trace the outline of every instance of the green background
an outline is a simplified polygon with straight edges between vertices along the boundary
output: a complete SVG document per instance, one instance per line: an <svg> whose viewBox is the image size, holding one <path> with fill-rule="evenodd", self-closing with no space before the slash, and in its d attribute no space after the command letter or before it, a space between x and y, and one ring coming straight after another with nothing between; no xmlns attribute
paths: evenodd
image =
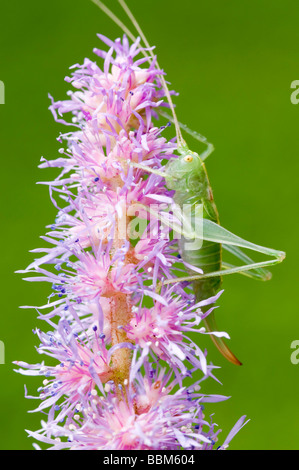
<svg viewBox="0 0 299 470"><path fill-rule="evenodd" d="M221 393L233 397L226 402L213 405L215 420L223 430L223 437L242 414L247 414L251 421L232 442L231 449L299 449L299 366L291 363L291 342L299 339L298 302L296 296L298 285L298 204L299 107L290 103L291 82L299 78L299 36L298 23L299 5L297 0L211 0L207 2L195 0L156 0L146 1L128 0L151 43L157 46L159 61L180 96L176 100L179 119L208 137L216 149L206 163L223 226L253 242L287 251L287 259L282 265L273 267L273 279L267 283L259 283L238 275L226 277L217 315L219 326L231 334L230 346L245 365L239 368L226 362L208 341L209 358L222 367L218 373L223 387L210 380L205 385L206 393ZM0 106L2 227L1 234L2 294L1 298L0 337L6 348L6 364L0 366L0 448L5 449L32 449L32 440L27 438L24 429L37 429L42 415L26 413L38 403L24 399L23 383L27 382L29 391L33 395L41 379L25 378L14 373L11 362L16 359L34 363L41 359L35 350L36 338L31 331L38 323L34 310L19 310L18 305L42 305L48 292L48 286L26 283L13 271L26 267L34 257L27 251L44 244L38 237L46 232L44 226L53 222L55 214L45 187L36 185L36 181L50 180L55 172L36 169L40 157L55 158L59 147L56 138L63 127L55 123L48 108L48 91L57 99L64 99L67 85L64 81L69 66L93 55L92 49L101 45L95 34L100 32L114 39L120 35L119 30L88 0L69 0L45 2L34 0L1 3L0 59L0 78L6 86L6 104ZM115 1L107 2L118 10Z"/></svg>

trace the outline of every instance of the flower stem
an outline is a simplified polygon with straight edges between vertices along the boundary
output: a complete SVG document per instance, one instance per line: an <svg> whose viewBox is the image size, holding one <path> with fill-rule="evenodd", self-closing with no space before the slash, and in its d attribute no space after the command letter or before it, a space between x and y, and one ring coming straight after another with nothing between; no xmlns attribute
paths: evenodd
<svg viewBox="0 0 299 470"><path fill-rule="evenodd" d="M131 295L117 291L113 296L112 300L111 319L111 334L112 346L114 346L121 343L128 342L127 334L122 327L127 325L130 321L132 316L131 303ZM114 381L117 386L122 385L126 379L129 380L129 376L132 354L131 350L128 348L120 348L113 353L112 358L112 365L114 372ZM124 210L121 217L117 218L115 229L115 238L112 250L112 253L117 251L125 242L127 238L126 228L128 225L128 219ZM125 258L125 263L128 261L126 256ZM117 393L121 394L120 391Z"/></svg>
<svg viewBox="0 0 299 470"><path fill-rule="evenodd" d="M111 330L112 346L128 341L126 332L120 327L125 325L131 320L131 302L129 294L120 293L116 293L112 301L111 324ZM117 385L123 384L124 380L129 378L129 373L131 361L131 350L128 348L121 348L113 352L112 359L114 374L114 380Z"/></svg>

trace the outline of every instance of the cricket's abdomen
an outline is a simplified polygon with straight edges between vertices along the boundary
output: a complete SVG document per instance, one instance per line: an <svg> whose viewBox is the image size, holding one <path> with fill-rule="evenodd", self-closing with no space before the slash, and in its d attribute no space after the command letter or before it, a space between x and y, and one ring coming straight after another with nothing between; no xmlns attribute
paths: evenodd
<svg viewBox="0 0 299 470"><path fill-rule="evenodd" d="M189 263L203 270L205 274L221 270L221 246L222 245L207 241L203 241L202 247L198 251L194 257L191 254ZM215 295L220 288L222 281L221 277L217 276L201 280L196 280L193 282L194 292L196 296L197 301L199 301Z"/></svg>
<svg viewBox="0 0 299 470"><path fill-rule="evenodd" d="M188 263L198 268L202 269L205 274L221 270L222 250L221 245L210 241L203 240L201 248L197 250L192 250L188 249L188 244L190 247L190 240L186 239L184 237L179 240L179 245L182 258ZM194 292L196 296L197 301L203 300L216 294L216 293L220 288L222 280L220 276L219 276L193 281ZM189 273L195 274L191 269Z"/></svg>
<svg viewBox="0 0 299 470"><path fill-rule="evenodd" d="M179 244L182 258L190 264L198 268L202 269L204 273L209 273L221 270L222 258L222 246L220 244L205 240L203 240L200 248L195 250L190 249L190 240L181 237ZM175 199L178 204L182 207L187 204L191 204L191 213L194 214L196 205L203 204L203 217L212 221L218 224L219 220L218 212L214 202L212 193L205 169L204 170L195 184L194 177L192 183L189 187L189 191L184 194L180 193L180 195L176 194ZM194 291L197 301L200 301L214 295L220 289L221 283L221 276L194 281Z"/></svg>

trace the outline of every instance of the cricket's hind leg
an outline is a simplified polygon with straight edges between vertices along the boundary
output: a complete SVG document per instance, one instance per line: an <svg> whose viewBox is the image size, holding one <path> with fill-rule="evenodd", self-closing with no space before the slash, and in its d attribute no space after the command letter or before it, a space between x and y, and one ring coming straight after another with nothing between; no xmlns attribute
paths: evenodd
<svg viewBox="0 0 299 470"><path fill-rule="evenodd" d="M222 276L237 273L248 273L249 276L257 279L266 280L270 279L270 273L262 268L278 264L285 258L285 253L280 251L254 244L239 237L230 232L219 225L207 219L203 219L203 228L202 239L221 244L228 251L229 251L247 264L239 266L226 265L225 269L215 271L206 273L193 275L179 279L178 282L185 281L193 281L199 279L204 279L218 276ZM274 257L274 259L262 261L263 262L253 262L239 247L245 248L250 250L268 255ZM196 234L190 231L187 233L183 231L183 235L190 239L196 238ZM168 284L175 282L177 280L167 280L163 283Z"/></svg>

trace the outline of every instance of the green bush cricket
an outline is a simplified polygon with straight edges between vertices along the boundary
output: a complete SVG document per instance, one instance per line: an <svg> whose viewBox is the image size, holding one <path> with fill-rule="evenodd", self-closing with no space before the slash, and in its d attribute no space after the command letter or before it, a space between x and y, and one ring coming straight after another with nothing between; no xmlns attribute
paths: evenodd
<svg viewBox="0 0 299 470"><path fill-rule="evenodd" d="M145 171L154 173L164 177L168 188L175 190L174 200L183 226L177 229L182 236L179 240L179 251L183 261L203 270L203 274L192 274L191 269L186 277L180 277L175 280L165 280L163 284L186 281L192 282L197 302L216 294L220 287L224 275L240 273L259 280L269 280L272 275L263 268L280 263L286 257L284 252L256 245L237 236L220 226L218 211L215 204L204 161L213 152L213 145L208 142L206 138L178 121L170 93L163 76L161 75L161 82L171 110L172 116L162 111L158 113L174 123L176 131L178 158L171 159L164 168L164 171L152 169L140 164L132 163L132 165ZM185 205L190 206L192 219L196 221L198 205L202 207L202 240L201 247L196 250L188 248L190 241L199 238L194 226L185 220L185 216L182 210ZM139 25L124 0L118 0L140 36L145 46L144 55L154 60L155 58L150 46ZM237 365L241 365L241 363L221 338L211 334L211 338L218 349L227 360ZM98 6L120 27L129 38L135 42L136 38L129 30L100 0L91 0ZM206 145L206 150L201 154L191 151L182 136L182 130ZM255 262L241 250L241 247L273 257L273 259L260 262ZM231 253L245 264L238 266L225 263L222 258L223 249ZM203 319L208 332L218 331L213 312ZM160 215L156 214L166 225L167 221ZM156 68L160 69L159 65L156 60Z"/></svg>

